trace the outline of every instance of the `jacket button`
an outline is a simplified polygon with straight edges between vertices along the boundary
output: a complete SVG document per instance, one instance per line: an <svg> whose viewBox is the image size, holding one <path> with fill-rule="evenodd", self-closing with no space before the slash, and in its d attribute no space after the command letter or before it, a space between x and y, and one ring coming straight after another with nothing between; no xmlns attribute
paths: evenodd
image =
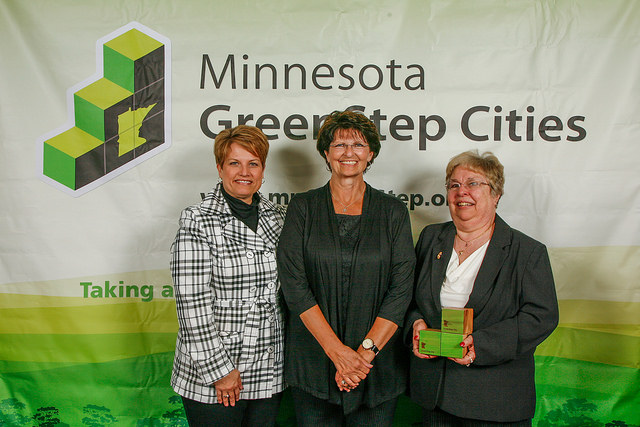
<svg viewBox="0 0 640 427"><path fill-rule="evenodd" d="M269 282L267 285L268 288L270 289L274 289L275 285L275 283L273 282Z"/></svg>
<svg viewBox="0 0 640 427"><path fill-rule="evenodd" d="M250 259L254 258L254 253L250 251L247 251L246 256L246 257Z"/></svg>
<svg viewBox="0 0 640 427"><path fill-rule="evenodd" d="M264 256L268 258L270 258L272 256L272 252L270 251L265 251Z"/></svg>
<svg viewBox="0 0 640 427"><path fill-rule="evenodd" d="M268 320L271 324L272 323L275 321L275 317L276 316L273 315L269 316Z"/></svg>
<svg viewBox="0 0 640 427"><path fill-rule="evenodd" d="M257 287L256 286L252 286L250 289L250 293L255 293L257 289Z"/></svg>
<svg viewBox="0 0 640 427"><path fill-rule="evenodd" d="M273 346L269 346L268 348L267 346L267 352L269 353L273 353L274 351L274 350Z"/></svg>

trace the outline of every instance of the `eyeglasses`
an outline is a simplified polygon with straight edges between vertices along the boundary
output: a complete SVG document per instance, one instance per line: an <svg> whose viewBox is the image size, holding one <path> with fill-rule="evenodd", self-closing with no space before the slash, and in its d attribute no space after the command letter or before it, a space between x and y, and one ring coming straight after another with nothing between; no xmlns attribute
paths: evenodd
<svg viewBox="0 0 640 427"><path fill-rule="evenodd" d="M462 183L455 181L451 181L445 185L445 186L448 191L455 191L463 187L469 191L477 190L483 185L491 186L487 182L470 181L465 182L467 183Z"/></svg>
<svg viewBox="0 0 640 427"><path fill-rule="evenodd" d="M361 153L365 151L369 146L366 144L359 143L349 144L342 143L339 143L335 144L330 144L329 147L333 148L335 151L339 153L347 151L348 148L351 148L354 152L359 153Z"/></svg>

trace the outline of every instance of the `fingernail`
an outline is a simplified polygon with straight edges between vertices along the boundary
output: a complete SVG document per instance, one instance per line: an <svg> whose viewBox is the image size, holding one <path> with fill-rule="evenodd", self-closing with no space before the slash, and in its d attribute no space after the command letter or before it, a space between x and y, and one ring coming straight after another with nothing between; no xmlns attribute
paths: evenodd
<svg viewBox="0 0 640 427"><path fill-rule="evenodd" d="M418 339L419 337L419 335L415 335L414 338L414 339Z"/></svg>
<svg viewBox="0 0 640 427"><path fill-rule="evenodd" d="M460 345L461 347L465 347L465 343L463 342L461 342Z"/></svg>

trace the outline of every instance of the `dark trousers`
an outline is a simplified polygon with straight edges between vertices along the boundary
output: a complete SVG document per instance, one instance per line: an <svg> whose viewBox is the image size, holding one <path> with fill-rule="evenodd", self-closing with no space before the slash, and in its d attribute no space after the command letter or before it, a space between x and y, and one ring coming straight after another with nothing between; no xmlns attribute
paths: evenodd
<svg viewBox="0 0 640 427"><path fill-rule="evenodd" d="M327 400L317 398L296 387L291 387L291 393L296 416L297 427L328 427L332 426L339 427L349 426L386 427L391 427L392 425L398 398L392 399L373 408L362 405L355 411L347 415L344 415L342 406L329 403Z"/></svg>
<svg viewBox="0 0 640 427"><path fill-rule="evenodd" d="M210 426L223 427L274 427L283 393L278 393L270 398L251 400L241 400L236 402L235 406L225 406L221 404L209 404L199 402L182 397L183 404L188 422L190 427L206 427Z"/></svg>
<svg viewBox="0 0 640 427"><path fill-rule="evenodd" d="M532 423L531 419L515 422L496 422L462 418L448 413L437 407L431 411L423 409L423 426L428 427L530 427Z"/></svg>

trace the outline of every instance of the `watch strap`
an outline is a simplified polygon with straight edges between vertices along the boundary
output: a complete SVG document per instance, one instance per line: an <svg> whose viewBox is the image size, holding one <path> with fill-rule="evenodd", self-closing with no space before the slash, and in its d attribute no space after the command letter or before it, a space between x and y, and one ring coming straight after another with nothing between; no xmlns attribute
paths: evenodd
<svg viewBox="0 0 640 427"><path fill-rule="evenodd" d="M379 349L375 344L375 342L370 349L372 351L373 351L376 356L377 356L380 350Z"/></svg>

